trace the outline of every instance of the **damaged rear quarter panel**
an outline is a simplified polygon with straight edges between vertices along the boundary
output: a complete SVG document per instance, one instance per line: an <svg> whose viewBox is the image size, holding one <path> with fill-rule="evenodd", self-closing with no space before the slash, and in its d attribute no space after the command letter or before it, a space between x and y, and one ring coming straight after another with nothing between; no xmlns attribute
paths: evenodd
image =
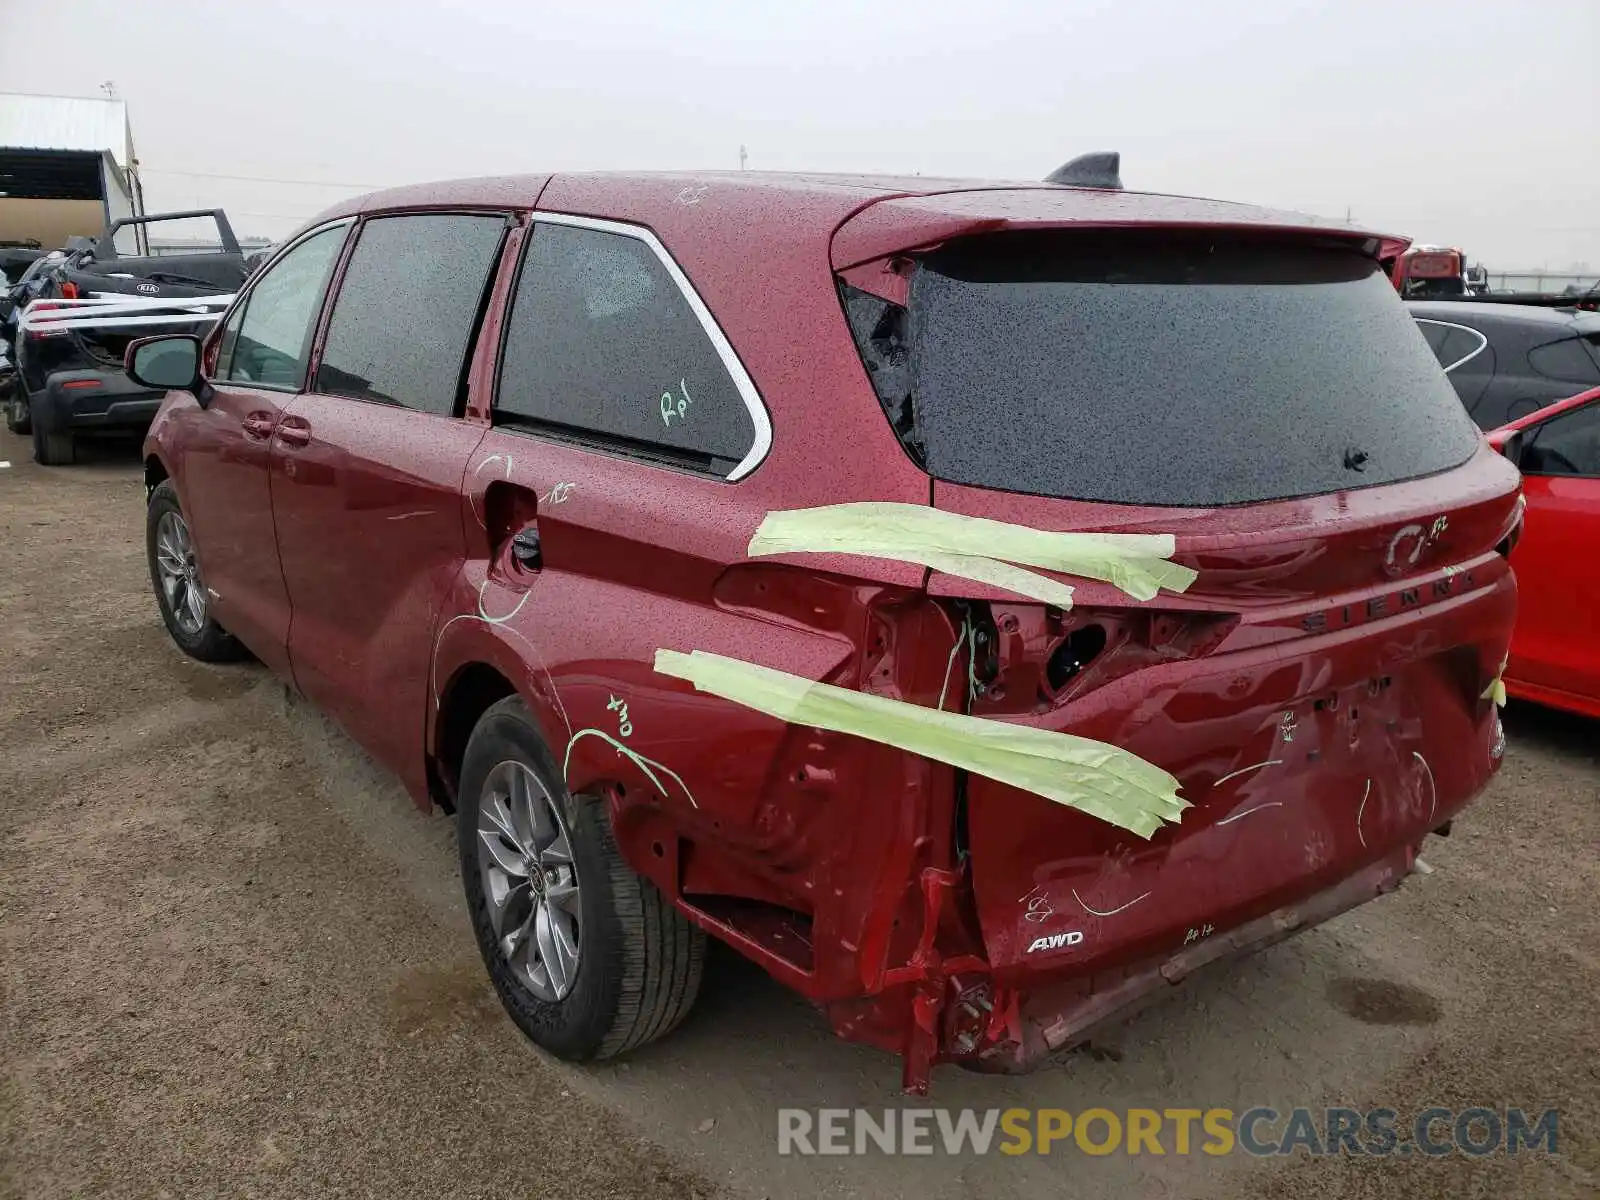
<svg viewBox="0 0 1600 1200"><path fill-rule="evenodd" d="M701 650L930 704L936 699L954 635L942 612L919 593L924 571L910 564L834 557L799 565L745 559L749 538L767 512L799 498L821 500L840 489L885 500L926 501L927 484L882 431L892 458L820 472L794 454L783 411L774 406L774 451L752 478L732 484L501 429L491 429L467 467L468 558L438 622L432 675L435 706L448 702L452 682L475 662L493 665L524 696L571 791L606 798L624 857L697 919L813 998L861 993L921 930L910 920L898 935L892 923L936 847L948 854L952 822L949 769L862 740L793 726L654 673L657 649ZM544 567L526 572L513 563L497 516L510 497L536 515ZM436 718L430 714L430 744L438 748Z"/></svg>

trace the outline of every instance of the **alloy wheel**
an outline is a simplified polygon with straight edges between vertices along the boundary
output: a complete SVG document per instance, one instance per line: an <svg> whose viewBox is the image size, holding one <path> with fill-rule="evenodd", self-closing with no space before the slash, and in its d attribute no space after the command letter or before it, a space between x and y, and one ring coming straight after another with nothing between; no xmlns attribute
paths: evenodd
<svg viewBox="0 0 1600 1200"><path fill-rule="evenodd" d="M478 860L485 899L498 946L513 974L540 999L551 1003L566 998L576 980L580 948L580 893L568 829L554 799L526 765L510 759L497 765L487 776L480 799L478 819Z"/></svg>
<svg viewBox="0 0 1600 1200"><path fill-rule="evenodd" d="M180 514L170 511L162 514L158 523L156 537L156 559L162 590L177 627L188 637L198 636L206 622L206 594L195 557L188 527Z"/></svg>

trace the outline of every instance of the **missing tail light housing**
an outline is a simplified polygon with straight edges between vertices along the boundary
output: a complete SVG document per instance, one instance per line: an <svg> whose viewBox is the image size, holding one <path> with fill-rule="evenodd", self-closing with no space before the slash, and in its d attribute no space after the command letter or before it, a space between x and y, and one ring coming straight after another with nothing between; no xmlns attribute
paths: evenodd
<svg viewBox="0 0 1600 1200"><path fill-rule="evenodd" d="M1065 635L1057 645L1046 666L1046 682L1054 692L1059 693L1104 651L1109 641L1105 627L1097 622L1079 626Z"/></svg>
<svg viewBox="0 0 1600 1200"><path fill-rule="evenodd" d="M1520 540L1524 529L1526 503L1525 496L1519 495L1508 530L1496 546L1497 552L1507 558Z"/></svg>
<svg viewBox="0 0 1600 1200"><path fill-rule="evenodd" d="M993 715L1041 712L1072 700L1145 666L1204 657L1214 651L1237 624L1237 615L1164 609L1086 607L1064 611L1043 605L974 605L966 617L975 634L973 713Z"/></svg>

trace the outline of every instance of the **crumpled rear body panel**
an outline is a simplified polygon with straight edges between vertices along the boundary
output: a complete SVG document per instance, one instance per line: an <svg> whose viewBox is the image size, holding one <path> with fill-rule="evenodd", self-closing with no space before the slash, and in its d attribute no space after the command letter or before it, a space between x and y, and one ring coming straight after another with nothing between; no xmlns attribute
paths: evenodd
<svg viewBox="0 0 1600 1200"><path fill-rule="evenodd" d="M1079 583L1075 608L1063 614L975 593L969 582L934 576L929 591L982 604L993 628L992 676L972 699L972 712L1112 742L1175 774L1193 808L1148 842L981 779L968 783L972 879L989 961L1001 977L1020 983L1165 953L1323 888L1440 826L1484 785L1498 761L1489 754L1499 726L1484 690L1503 662L1515 613L1515 581L1500 546L1519 517L1515 477L1487 446L1461 467L1434 477L1372 489L1234 509L1143 511L1140 530L1176 530L1180 557L1202 571L1185 594L1136 603L1100 584ZM1123 508L998 494L939 484L939 506L1038 526L1085 523L1092 527ZM1087 624L1108 631L1107 647L1064 683L1043 665L1064 637Z"/></svg>
<svg viewBox="0 0 1600 1200"><path fill-rule="evenodd" d="M1502 560L1475 569L1471 589L1414 614L1209 661L1148 668L1068 705L1045 724L1120 745L1178 775L1194 808L1148 842L1067 809L1041 806L1034 799L979 778L969 781L972 867L989 960L1001 979L1020 981L1172 951L1321 889L1442 825L1482 788L1496 764L1490 752L1497 725L1492 704L1482 699L1480 645L1501 646L1514 614L1515 583ZM1040 942L1062 932L1073 935L1056 947Z"/></svg>

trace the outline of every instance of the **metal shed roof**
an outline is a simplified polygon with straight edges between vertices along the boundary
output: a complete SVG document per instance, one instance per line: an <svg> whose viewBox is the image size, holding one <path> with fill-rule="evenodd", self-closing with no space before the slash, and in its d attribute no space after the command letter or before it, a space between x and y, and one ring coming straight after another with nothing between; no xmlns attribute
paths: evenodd
<svg viewBox="0 0 1600 1200"><path fill-rule="evenodd" d="M131 142L125 102L115 100L0 93L0 149L84 151L110 154L119 168L126 169L131 158Z"/></svg>

